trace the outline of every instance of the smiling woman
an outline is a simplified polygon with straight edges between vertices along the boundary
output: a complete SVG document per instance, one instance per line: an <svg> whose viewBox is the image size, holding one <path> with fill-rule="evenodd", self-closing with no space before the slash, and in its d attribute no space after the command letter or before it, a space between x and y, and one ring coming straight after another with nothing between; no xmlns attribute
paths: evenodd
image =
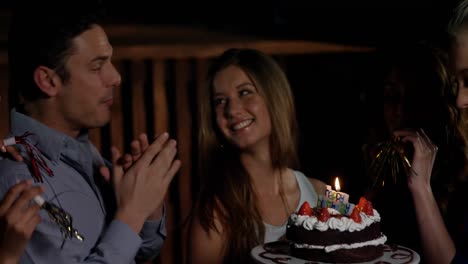
<svg viewBox="0 0 468 264"><path fill-rule="evenodd" d="M201 186L203 186L191 220L190 261L194 263L249 263L253 261L250 257L250 250L259 244L278 240L284 237L288 216L306 200L312 203L317 203L317 195L325 193L325 183L312 178L308 178L297 170L296 138L297 128L293 96L287 79L281 68L273 59L258 51L250 49L229 49L214 62L208 76L208 86L202 92L200 106L200 132L199 137Z"/></svg>

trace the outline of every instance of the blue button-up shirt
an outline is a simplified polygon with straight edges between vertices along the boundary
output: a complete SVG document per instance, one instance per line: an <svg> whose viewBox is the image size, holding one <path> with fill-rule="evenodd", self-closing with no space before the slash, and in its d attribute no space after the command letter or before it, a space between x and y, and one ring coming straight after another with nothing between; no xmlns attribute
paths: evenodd
<svg viewBox="0 0 468 264"><path fill-rule="evenodd" d="M165 214L160 221L146 221L140 234L136 234L129 226L118 220L113 219L115 211L115 198L110 185L104 182L97 169L104 164L104 160L88 139L87 133L82 133L76 138L72 138L12 109L11 114L11 123L12 135L19 136L27 132L35 134L28 137L28 141L40 150L48 167L53 171L54 176L49 176L41 169L45 191L42 195L45 200L67 211L73 217L73 226L84 238L83 243L76 238L70 239L64 239L58 225L50 218L45 210L39 211L42 221L36 228L19 263L126 263L135 263L134 259L138 257L147 258L153 257L159 253L166 235ZM0 160L0 197L4 197L9 188L19 181L33 178L26 150L20 146L20 151L26 162L18 162L7 159Z"/></svg>

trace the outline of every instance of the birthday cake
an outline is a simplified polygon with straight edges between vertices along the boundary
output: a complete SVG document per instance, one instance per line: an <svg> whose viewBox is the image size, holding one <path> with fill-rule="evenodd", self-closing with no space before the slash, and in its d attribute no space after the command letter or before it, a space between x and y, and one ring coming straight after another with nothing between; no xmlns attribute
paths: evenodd
<svg viewBox="0 0 468 264"><path fill-rule="evenodd" d="M299 211L291 215L288 222L286 237L291 243L291 255L298 258L308 260L321 262L340 263L368 262L383 256L384 244L387 238L380 230L380 215L372 206L371 202L362 197L357 205L345 203L345 210L341 210L337 207L333 208L318 206L311 208L308 202L304 202Z"/></svg>

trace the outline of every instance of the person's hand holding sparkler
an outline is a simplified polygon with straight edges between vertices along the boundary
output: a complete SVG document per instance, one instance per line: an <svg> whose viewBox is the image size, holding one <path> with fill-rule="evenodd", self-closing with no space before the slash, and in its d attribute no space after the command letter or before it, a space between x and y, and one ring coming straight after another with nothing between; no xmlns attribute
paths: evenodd
<svg viewBox="0 0 468 264"><path fill-rule="evenodd" d="M74 237L80 241L84 240L83 236L79 234L77 230L73 226L73 220L71 215L61 208L55 205L44 200L43 197L38 194L32 198L34 202L47 212L52 220L59 226L61 232L65 238L70 238L70 239ZM23 139L29 135L24 135L20 137L11 137L3 140L2 151L6 147L11 147L7 149L10 154L21 156L17 150L13 148L14 144L24 144L28 146L30 145ZM36 179L42 179L42 177L36 176ZM39 155L39 152L34 155Z"/></svg>
<svg viewBox="0 0 468 264"><path fill-rule="evenodd" d="M41 219L39 215L40 206L34 203L28 204L34 197L40 197L39 195L43 192L43 188L40 186L32 186L32 180L28 180L26 181L19 182L10 189L0 202L0 263L17 263L31 237L31 236L37 225L40 223Z"/></svg>
<svg viewBox="0 0 468 264"><path fill-rule="evenodd" d="M423 130L419 129L420 130L399 130L394 132L395 136L400 138L401 142L408 142L412 143L414 149L413 156L411 163L411 170L408 175L408 186L411 191L421 188L430 188L430 180L434 163L438 149L432 142Z"/></svg>
<svg viewBox="0 0 468 264"><path fill-rule="evenodd" d="M20 154L20 153L12 146L16 144L15 138L13 137L9 137L11 138L4 139L4 140L0 142L0 149L1 153L0 153L2 156L8 154L12 156L15 160L20 162L23 161L23 157Z"/></svg>

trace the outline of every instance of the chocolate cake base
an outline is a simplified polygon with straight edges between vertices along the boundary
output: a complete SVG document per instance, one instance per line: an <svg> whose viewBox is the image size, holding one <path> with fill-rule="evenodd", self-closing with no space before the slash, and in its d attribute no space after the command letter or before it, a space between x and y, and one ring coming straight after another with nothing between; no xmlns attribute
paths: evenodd
<svg viewBox="0 0 468 264"><path fill-rule="evenodd" d="M338 244L350 244L369 241L375 239L380 238L382 235L379 222L377 222L372 224L366 228L360 231L349 232L347 231L342 232L338 230L334 230L330 229L326 231L311 230L307 230L301 227L298 227L293 225L288 227L286 235L287 239L295 243L302 244L306 244L326 246Z"/></svg>
<svg viewBox="0 0 468 264"><path fill-rule="evenodd" d="M286 235L287 239L292 242L291 247L291 255L298 258L307 260L323 262L338 263L351 263L371 261L380 257L383 255L383 245L374 246L376 245L364 246L359 248L349 249L339 249L331 252L327 252L323 249L295 248L294 243L321 246L327 246L339 244L348 244L348 245L365 242L380 238L382 235L379 222L377 222L360 231L349 232L347 231L342 232L338 230L331 230L323 231L314 230L310 231L293 225L288 227Z"/></svg>
<svg viewBox="0 0 468 264"><path fill-rule="evenodd" d="M374 260L383 256L384 245L374 246L367 246L359 248L351 249L341 249L333 251L328 253L321 249L313 249L295 248L292 244L290 251L292 256L302 259L306 260L322 262L337 263L353 263L366 262Z"/></svg>

